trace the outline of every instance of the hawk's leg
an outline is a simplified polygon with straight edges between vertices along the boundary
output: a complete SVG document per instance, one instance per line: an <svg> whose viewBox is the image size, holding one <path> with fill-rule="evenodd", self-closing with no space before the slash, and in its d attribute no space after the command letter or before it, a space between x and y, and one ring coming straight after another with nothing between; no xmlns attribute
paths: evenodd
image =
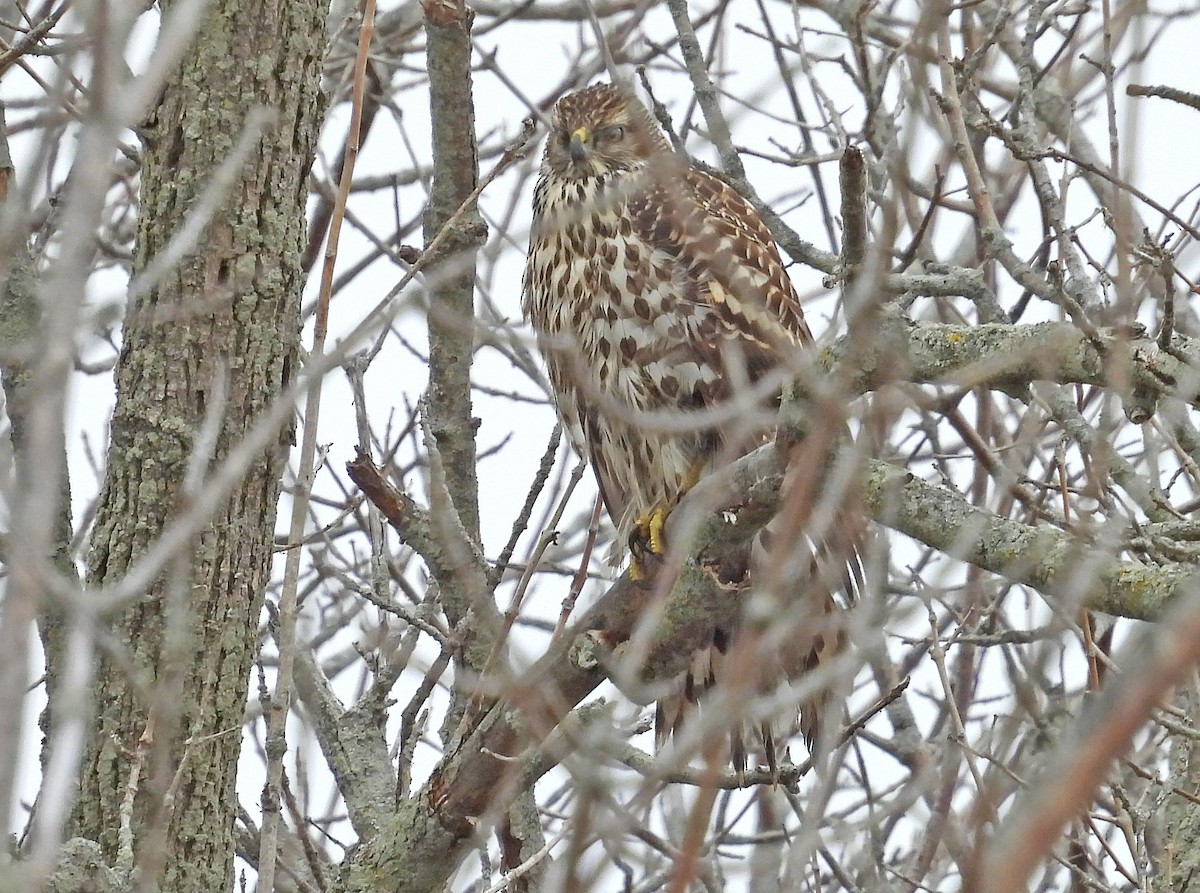
<svg viewBox="0 0 1200 893"><path fill-rule="evenodd" d="M635 526L630 535L629 544L631 554L630 577L634 580L644 580L649 576L642 560L643 555L664 555L667 547L665 532L666 522L671 512L678 503L699 480L707 462L707 457L698 457L693 461L681 482L678 491L670 502L659 502L635 520Z"/></svg>

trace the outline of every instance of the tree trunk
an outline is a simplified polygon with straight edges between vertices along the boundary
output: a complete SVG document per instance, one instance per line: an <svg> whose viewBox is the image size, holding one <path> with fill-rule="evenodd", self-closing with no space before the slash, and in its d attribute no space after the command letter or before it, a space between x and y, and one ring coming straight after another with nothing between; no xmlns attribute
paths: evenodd
<svg viewBox="0 0 1200 893"><path fill-rule="evenodd" d="M196 206L259 106L272 112L266 127L190 254L129 306L116 378L117 395L106 474L92 540L88 580L93 587L116 583L189 505L198 469L217 467L292 380L297 360L307 177L324 107L319 88L324 32L323 6L315 0L254 3L214 0L201 22L192 47L168 82L146 128L134 277L155 261ZM143 878L158 877L158 890L211 892L231 889L236 805L235 774L251 663L271 560L276 505L292 432L289 422L270 446L250 459L230 496L159 579L116 617L96 676L98 716L85 758L71 833L99 841L106 861L118 861L122 805L132 781L137 782L132 831Z"/></svg>

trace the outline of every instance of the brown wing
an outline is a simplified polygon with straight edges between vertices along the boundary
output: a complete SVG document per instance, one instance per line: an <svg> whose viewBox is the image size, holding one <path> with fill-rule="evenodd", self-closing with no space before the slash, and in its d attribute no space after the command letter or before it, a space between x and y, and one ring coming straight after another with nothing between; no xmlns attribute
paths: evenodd
<svg viewBox="0 0 1200 893"><path fill-rule="evenodd" d="M696 350L705 355L736 343L752 378L788 362L792 353L813 344L799 301L770 232L749 202L726 183L697 169L664 160L650 189L632 204L635 225L644 239L676 259L689 298L712 311L720 326L701 334ZM803 580L795 594L806 606L804 623L787 645L758 668L764 689L830 663L846 647L835 590L843 589L849 598L861 582L858 548L862 530L861 519L851 510L838 510L834 530L811 546L791 535L792 543L779 543L787 552L786 557L759 552L756 563L761 572L768 562L783 559L796 572L792 579ZM728 644L736 638L736 630L717 628L712 647L694 654L689 671L675 690L659 701L656 724L660 743L683 722L696 698L723 676ZM782 726L768 722L752 730L739 723L731 731L731 756L736 769L746 768L746 737L756 734L771 768L777 765L776 743L790 736L786 717ZM829 689L809 696L801 706L799 728L810 749L816 744L819 723L832 702ZM792 468L784 492L794 491L793 478L803 470ZM847 570L829 575L831 564Z"/></svg>
<svg viewBox="0 0 1200 893"><path fill-rule="evenodd" d="M714 338L738 342L754 374L787 362L790 353L811 346L813 339L805 322L800 301L786 273L776 243L756 210L741 194L720 179L670 157L658 164L651 189L631 205L636 226L643 238L675 258L695 300L716 311L722 325ZM851 568L847 590L861 588L861 564L857 555L863 524L845 519L848 528L839 521L838 541L844 539L847 529L855 531L850 541L832 549L832 543L823 543L819 551L843 554ZM698 351L708 349L709 345L698 345Z"/></svg>
<svg viewBox="0 0 1200 893"><path fill-rule="evenodd" d="M789 351L812 342L798 298L785 271L775 241L757 213L743 196L718 178L683 164L672 157L665 157L651 169L651 187L630 204L637 232L648 242L677 259L681 275L690 283L693 300L716 311L724 326L719 336L738 339L753 361L774 365Z"/></svg>

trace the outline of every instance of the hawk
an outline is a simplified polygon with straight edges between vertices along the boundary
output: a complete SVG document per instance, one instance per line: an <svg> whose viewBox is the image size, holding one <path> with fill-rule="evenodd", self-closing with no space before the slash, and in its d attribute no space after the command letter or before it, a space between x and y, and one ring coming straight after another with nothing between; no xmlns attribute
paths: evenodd
<svg viewBox="0 0 1200 893"><path fill-rule="evenodd" d="M623 86L599 84L562 97L555 105L534 196L534 220L524 278L523 308L536 333L558 409L574 445L593 467L603 502L618 534L617 545L629 542L651 552L663 551L663 520L682 494L712 467L754 449L773 434L780 384L812 339L774 241L755 209L739 192L675 154L645 106ZM657 706L656 729L659 744L685 721L693 704L720 679L722 662L736 636L737 621L713 629L712 645L693 656L689 671ZM769 660L774 672L793 677L834 656L844 647L843 636L831 622L838 605L827 586L811 605L810 634L796 637L794 649ZM811 750L827 697L814 696L800 706L800 728ZM769 765L776 770L778 730L769 721L756 727ZM746 746L740 721L733 724L730 756L739 772L746 768ZM644 572L635 553L632 573ZM768 688L775 680L761 679L759 688Z"/></svg>

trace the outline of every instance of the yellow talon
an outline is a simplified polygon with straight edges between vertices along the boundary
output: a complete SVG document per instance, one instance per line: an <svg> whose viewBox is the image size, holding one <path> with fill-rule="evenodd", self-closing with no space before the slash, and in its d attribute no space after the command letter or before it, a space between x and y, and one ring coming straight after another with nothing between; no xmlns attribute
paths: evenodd
<svg viewBox="0 0 1200 893"><path fill-rule="evenodd" d="M666 544L664 530L670 510L666 505L660 503L646 513L635 520L635 527L630 544L632 551L660 555L666 553Z"/></svg>
<svg viewBox="0 0 1200 893"><path fill-rule="evenodd" d="M639 523L639 528L644 524L648 546L651 554L665 554L666 548L664 530L669 511L665 505L656 505Z"/></svg>
<svg viewBox="0 0 1200 893"><path fill-rule="evenodd" d="M631 558L628 574L631 580L635 582L641 582L647 579L647 574L646 570L642 565L638 558L635 556Z"/></svg>
<svg viewBox="0 0 1200 893"><path fill-rule="evenodd" d="M635 581L645 580L649 576L647 567L642 557L646 555L664 555L667 550L665 531L666 522L673 507L699 480L707 463L707 458L701 457L693 461L680 483L679 493L670 504L661 502L636 519L634 528L629 537L631 560L629 571L630 578Z"/></svg>
<svg viewBox="0 0 1200 893"><path fill-rule="evenodd" d="M671 509L663 504L658 504L649 511L635 520L635 526L630 538L631 561L629 570L630 578L636 581L645 580L648 576L647 568L641 558L644 554L661 555L666 553L665 525Z"/></svg>

